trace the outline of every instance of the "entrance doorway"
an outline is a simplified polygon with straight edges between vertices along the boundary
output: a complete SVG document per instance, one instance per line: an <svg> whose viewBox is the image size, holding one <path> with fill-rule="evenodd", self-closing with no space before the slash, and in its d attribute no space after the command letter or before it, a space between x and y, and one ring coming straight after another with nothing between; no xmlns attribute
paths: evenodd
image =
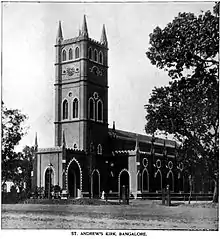
<svg viewBox="0 0 220 239"><path fill-rule="evenodd" d="M80 176L81 178L80 170L79 166L75 160L73 160L70 165L68 169L68 187L69 195L71 198L75 198L79 196L78 193L78 192L80 189Z"/></svg>
<svg viewBox="0 0 220 239"><path fill-rule="evenodd" d="M121 199L122 197L122 187L125 186L125 189L129 196L129 182L130 184L129 174L127 170L122 170L119 175L119 194Z"/></svg>
<svg viewBox="0 0 220 239"><path fill-rule="evenodd" d="M93 198L99 198L100 196L100 176L98 170L94 170L92 174L92 194Z"/></svg>
<svg viewBox="0 0 220 239"><path fill-rule="evenodd" d="M48 198L49 198L49 196L52 190L54 178L54 173L52 169L53 168L47 168L45 172L45 197Z"/></svg>

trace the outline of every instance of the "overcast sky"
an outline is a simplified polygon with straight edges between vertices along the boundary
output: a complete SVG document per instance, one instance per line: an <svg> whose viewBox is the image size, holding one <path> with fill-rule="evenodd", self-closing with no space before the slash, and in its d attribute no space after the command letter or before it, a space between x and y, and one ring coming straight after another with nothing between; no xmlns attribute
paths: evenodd
<svg viewBox="0 0 220 239"><path fill-rule="evenodd" d="M208 9L212 10L213 3L209 2L188 3L149 3L120 3L102 4L92 3L88 4L64 3L4 3L3 8L3 31L2 43L3 51L2 66L3 70L2 85L2 98L8 108L18 108L29 117L25 124L29 127L28 133L20 143L20 148L26 145L33 145L35 135L37 131L39 147L54 147L54 81L55 71L54 67L55 53L54 47L59 20L61 19L64 38L72 38L77 36L84 14L87 16L87 23L90 37L100 41L102 27L105 23L109 47L109 126L112 127L112 122L116 121L116 128L144 134L145 114L144 106L148 101L152 89L156 86L166 85L169 81L167 74L151 65L145 54L149 46L149 35L156 26L164 27L180 12L193 12L197 14Z"/></svg>

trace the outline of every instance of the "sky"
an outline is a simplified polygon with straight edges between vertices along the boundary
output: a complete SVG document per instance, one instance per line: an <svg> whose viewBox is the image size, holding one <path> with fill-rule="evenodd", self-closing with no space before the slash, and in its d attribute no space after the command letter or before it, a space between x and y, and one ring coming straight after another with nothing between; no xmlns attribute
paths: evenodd
<svg viewBox="0 0 220 239"><path fill-rule="evenodd" d="M191 12L198 14L209 9L212 10L214 3L210 2L193 2L177 3L171 2L117 3L22 3L3 3L2 10L2 98L7 108L19 109L23 113L29 116L24 125L28 128L26 136L19 142L19 151L26 145L32 146L37 131L39 147L54 147L54 93L55 70L54 66L55 60L55 43L59 19L62 24L64 39L72 38L78 35L79 28L81 27L84 13L86 15L89 37L100 41L102 25L105 24L108 41L109 53L109 68L108 72L109 94L109 128L115 120L116 129L125 130L143 134L146 122L144 105L148 103L148 99L153 88L168 84L169 80L167 73L153 66L145 54L149 46L149 35L156 26L163 28L177 16L179 12Z"/></svg>

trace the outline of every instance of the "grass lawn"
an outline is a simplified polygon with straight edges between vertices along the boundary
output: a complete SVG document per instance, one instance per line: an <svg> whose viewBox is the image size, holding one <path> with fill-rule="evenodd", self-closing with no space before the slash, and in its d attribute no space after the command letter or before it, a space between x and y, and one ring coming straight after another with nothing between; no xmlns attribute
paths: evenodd
<svg viewBox="0 0 220 239"><path fill-rule="evenodd" d="M148 230L153 229L164 229L201 230L218 230L218 205L214 205L210 203L201 203L201 202L189 204L177 203L170 207L161 205L160 202L145 200L132 200L129 205L67 205L33 204L2 204L2 229L16 229L14 228L22 229L26 228L33 229L101 229L105 230L110 229L144 229Z"/></svg>

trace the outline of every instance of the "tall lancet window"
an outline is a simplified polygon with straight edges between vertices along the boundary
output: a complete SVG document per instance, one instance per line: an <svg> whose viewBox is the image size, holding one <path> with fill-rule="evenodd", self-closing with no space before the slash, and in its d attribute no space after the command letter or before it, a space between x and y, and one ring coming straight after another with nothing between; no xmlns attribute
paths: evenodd
<svg viewBox="0 0 220 239"><path fill-rule="evenodd" d="M63 50L62 55L62 60L65 61L66 61L66 50Z"/></svg>
<svg viewBox="0 0 220 239"><path fill-rule="evenodd" d="M75 58L78 59L79 57L79 47L76 47L75 52Z"/></svg>
<svg viewBox="0 0 220 239"><path fill-rule="evenodd" d="M91 61L92 59L92 48L90 47L88 51L88 57Z"/></svg>
<svg viewBox="0 0 220 239"><path fill-rule="evenodd" d="M96 61L97 63L98 59L98 53L96 49L94 51L94 61Z"/></svg>
<svg viewBox="0 0 220 239"><path fill-rule="evenodd" d="M78 100L76 97L73 101L73 118L78 118L79 117L78 110L79 106L78 105Z"/></svg>
<svg viewBox="0 0 220 239"><path fill-rule="evenodd" d="M64 100L63 105L63 119L68 119L68 104L67 100Z"/></svg>
<svg viewBox="0 0 220 239"><path fill-rule="evenodd" d="M102 52L99 52L99 63L102 64L103 64L103 56Z"/></svg>
<svg viewBox="0 0 220 239"><path fill-rule="evenodd" d="M99 121L103 121L103 105L101 100L100 99L97 103L97 120Z"/></svg>
<svg viewBox="0 0 220 239"><path fill-rule="evenodd" d="M95 117L94 111L95 109L94 104L95 104L93 99L91 97L89 100L89 119L93 119L94 121Z"/></svg>
<svg viewBox="0 0 220 239"><path fill-rule="evenodd" d="M72 60L73 58L73 52L71 47L69 50L69 60Z"/></svg>

